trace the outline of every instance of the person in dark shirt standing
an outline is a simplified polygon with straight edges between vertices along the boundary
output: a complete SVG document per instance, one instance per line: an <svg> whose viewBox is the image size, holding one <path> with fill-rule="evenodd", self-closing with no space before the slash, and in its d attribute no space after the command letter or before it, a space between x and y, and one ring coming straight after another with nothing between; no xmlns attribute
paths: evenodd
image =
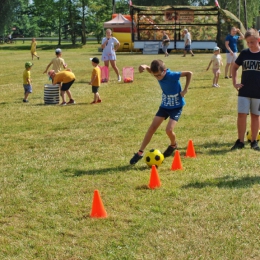
<svg viewBox="0 0 260 260"><path fill-rule="evenodd" d="M250 111L251 123L251 131L252 135L251 142L251 148L255 150L260 151L257 141L256 142L259 129L260 101L260 47L258 43L259 37L258 31L253 29L249 29L245 34L246 41L249 48L241 51L232 68L233 81L233 85L238 92L238 107L237 105L238 113L237 122L238 138L231 150L240 149L244 148L244 138L246 130L247 120L247 116ZM237 72L240 66L242 66L242 72L241 83L237 83Z"/></svg>

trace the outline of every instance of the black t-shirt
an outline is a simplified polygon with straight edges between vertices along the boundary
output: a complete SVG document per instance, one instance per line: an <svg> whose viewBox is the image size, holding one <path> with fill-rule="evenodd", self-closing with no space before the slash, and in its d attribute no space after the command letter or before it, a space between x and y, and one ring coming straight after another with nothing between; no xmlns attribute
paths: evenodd
<svg viewBox="0 0 260 260"><path fill-rule="evenodd" d="M242 66L242 73L241 82L244 86L239 90L239 96L253 98L260 99L260 51L256 53L252 53L249 49L244 49L246 50L242 50L235 62L237 65Z"/></svg>

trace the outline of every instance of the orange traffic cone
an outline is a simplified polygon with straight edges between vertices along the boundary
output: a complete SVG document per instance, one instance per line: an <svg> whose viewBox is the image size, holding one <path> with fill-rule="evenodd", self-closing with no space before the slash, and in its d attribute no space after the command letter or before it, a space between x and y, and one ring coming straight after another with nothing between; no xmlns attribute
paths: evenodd
<svg viewBox="0 0 260 260"><path fill-rule="evenodd" d="M189 157L196 158L196 155L195 150L193 145L193 141L191 140L189 140L187 149L186 153L186 157Z"/></svg>
<svg viewBox="0 0 260 260"><path fill-rule="evenodd" d="M182 163L181 164L180 154L178 150L176 150L175 153L172 164L171 169L172 170L183 170Z"/></svg>
<svg viewBox="0 0 260 260"><path fill-rule="evenodd" d="M102 201L100 197L99 192L100 191L96 190L95 189L94 194L92 206L92 210L90 216L90 217L97 218L105 218L107 217L107 213L103 205Z"/></svg>
<svg viewBox="0 0 260 260"><path fill-rule="evenodd" d="M150 179L149 186L148 184L149 188L154 189L160 187L161 185L158 173L155 165L152 165Z"/></svg>

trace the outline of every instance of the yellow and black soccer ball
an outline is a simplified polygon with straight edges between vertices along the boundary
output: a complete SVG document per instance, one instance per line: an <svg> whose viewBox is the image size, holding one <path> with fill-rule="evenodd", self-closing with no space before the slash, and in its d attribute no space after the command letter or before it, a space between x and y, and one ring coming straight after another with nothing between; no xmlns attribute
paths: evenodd
<svg viewBox="0 0 260 260"><path fill-rule="evenodd" d="M246 132L246 135L248 142L251 142L252 138L252 134L250 129L249 131ZM257 141L259 141L260 139L260 131L259 129L257 137Z"/></svg>
<svg viewBox="0 0 260 260"><path fill-rule="evenodd" d="M152 149L146 153L144 157L144 159L146 163L149 167L153 167L151 166L154 165L158 167L161 165L164 159L164 155L157 149Z"/></svg>

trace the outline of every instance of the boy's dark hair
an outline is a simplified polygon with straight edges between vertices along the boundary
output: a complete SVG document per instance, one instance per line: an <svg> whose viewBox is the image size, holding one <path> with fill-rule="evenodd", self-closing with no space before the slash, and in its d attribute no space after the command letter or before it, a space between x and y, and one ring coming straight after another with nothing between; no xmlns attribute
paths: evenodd
<svg viewBox="0 0 260 260"><path fill-rule="evenodd" d="M161 72L165 70L166 68L164 62L161 60L153 60L151 63L150 68L151 72L155 73L161 71Z"/></svg>

